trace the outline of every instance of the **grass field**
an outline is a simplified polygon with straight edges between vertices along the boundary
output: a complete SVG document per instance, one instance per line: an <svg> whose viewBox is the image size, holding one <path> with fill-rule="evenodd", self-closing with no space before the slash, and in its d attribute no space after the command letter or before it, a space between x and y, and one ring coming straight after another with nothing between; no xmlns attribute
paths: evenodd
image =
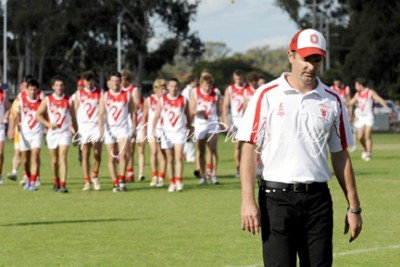
<svg viewBox="0 0 400 267"><path fill-rule="evenodd" d="M148 185L150 172L146 164L146 182L130 184L128 193L112 193L108 170L104 160L100 174L103 189L98 192L82 192L82 172L77 159L77 148L72 146L69 156L68 194L53 193L48 148L42 150L42 184L37 192L25 192L17 183L5 179L4 185L0 186L0 266L262 266L260 236L252 236L240 229L240 185L238 179L233 178L235 171L231 143L224 143L222 138L219 144L220 163L219 170L220 185L199 186L192 174L194 163L185 164L185 191L181 193L167 193L166 188L150 189ZM357 240L349 244L349 236L343 236L343 223L347 205L335 179L329 182L334 202L334 266L364 266L379 267L400 266L400 134L374 134L374 153L371 163L360 160L360 152L351 153L357 178L358 187L363 210L364 230ZM7 142L3 173L10 171L13 151L11 142Z"/></svg>

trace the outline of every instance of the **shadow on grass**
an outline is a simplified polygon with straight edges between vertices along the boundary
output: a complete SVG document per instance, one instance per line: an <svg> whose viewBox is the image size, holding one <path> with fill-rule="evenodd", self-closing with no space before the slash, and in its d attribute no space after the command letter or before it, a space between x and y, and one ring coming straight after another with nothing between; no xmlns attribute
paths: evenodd
<svg viewBox="0 0 400 267"><path fill-rule="evenodd" d="M30 222L24 222L18 223L6 224L0 225L4 227L23 226L28 226L43 225L64 224L86 223L90 223L109 222L132 221L139 220L134 218L128 219L118 218L115 218L111 219L87 219L73 220L53 221Z"/></svg>

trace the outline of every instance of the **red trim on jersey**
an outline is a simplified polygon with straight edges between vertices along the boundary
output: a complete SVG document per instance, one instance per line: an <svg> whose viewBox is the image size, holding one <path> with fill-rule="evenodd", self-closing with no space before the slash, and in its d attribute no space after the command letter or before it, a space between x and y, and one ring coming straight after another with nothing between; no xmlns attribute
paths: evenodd
<svg viewBox="0 0 400 267"><path fill-rule="evenodd" d="M329 91L325 89L326 92L334 96L337 100L339 104L341 112L340 117L340 123L339 128L340 126L339 132L340 130L340 135L342 147L342 149L346 149L348 147L346 135L344 123L343 114L342 102L340 101L340 97L334 93Z"/></svg>
<svg viewBox="0 0 400 267"><path fill-rule="evenodd" d="M254 144L256 143L257 134L259 131L260 126L259 123L260 119L260 115L261 103L263 98L266 93L272 89L277 87L279 85L277 84L275 85L273 85L262 90L262 91L257 100L256 108L255 110L256 112L254 118L253 125L253 129L251 134L250 141L251 142Z"/></svg>

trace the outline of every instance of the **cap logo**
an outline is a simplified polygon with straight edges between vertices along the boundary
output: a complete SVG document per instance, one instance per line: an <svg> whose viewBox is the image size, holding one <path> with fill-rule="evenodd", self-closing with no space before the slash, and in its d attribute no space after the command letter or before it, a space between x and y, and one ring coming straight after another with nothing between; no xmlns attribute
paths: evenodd
<svg viewBox="0 0 400 267"><path fill-rule="evenodd" d="M311 43L316 44L320 43L319 42L319 39L317 35L316 34L312 34L311 36L310 34L310 39Z"/></svg>

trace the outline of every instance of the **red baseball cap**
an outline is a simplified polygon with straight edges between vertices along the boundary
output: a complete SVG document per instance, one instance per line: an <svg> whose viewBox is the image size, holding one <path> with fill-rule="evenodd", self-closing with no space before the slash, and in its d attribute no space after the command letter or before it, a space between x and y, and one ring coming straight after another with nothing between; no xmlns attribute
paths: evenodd
<svg viewBox="0 0 400 267"><path fill-rule="evenodd" d="M301 30L296 33L293 37L290 44L290 51L296 51L300 56L304 58L311 55L320 55L326 58L326 41L324 36L320 32L313 29L304 29L306 30Z"/></svg>

